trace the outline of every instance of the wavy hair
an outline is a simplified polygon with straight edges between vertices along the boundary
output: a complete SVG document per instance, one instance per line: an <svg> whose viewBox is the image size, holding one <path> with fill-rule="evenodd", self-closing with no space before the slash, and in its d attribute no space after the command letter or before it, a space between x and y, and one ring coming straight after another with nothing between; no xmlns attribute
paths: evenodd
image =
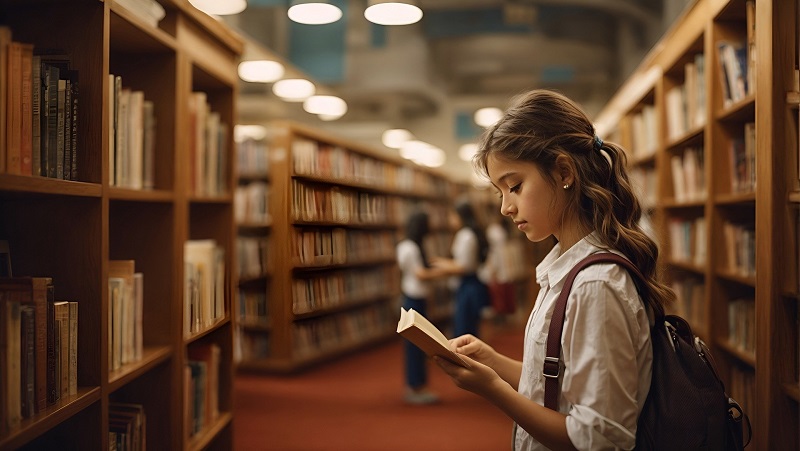
<svg viewBox="0 0 800 451"><path fill-rule="evenodd" d="M566 202L564 212L577 211L581 226L597 232L602 247L619 251L632 261L646 278L646 298L656 314L663 315L664 307L675 299L675 293L660 280L657 275L658 245L640 228L642 209L629 180L625 167L627 162L624 150L617 144L601 141L597 138L591 121L576 103L560 93L541 89L531 91L518 97L500 120L484 132L473 162L479 171L488 176L487 163L490 155L509 161L526 161L534 164L548 183L555 188L559 186L554 176L557 158L564 156L570 160L574 169L574 189L565 190Z"/></svg>

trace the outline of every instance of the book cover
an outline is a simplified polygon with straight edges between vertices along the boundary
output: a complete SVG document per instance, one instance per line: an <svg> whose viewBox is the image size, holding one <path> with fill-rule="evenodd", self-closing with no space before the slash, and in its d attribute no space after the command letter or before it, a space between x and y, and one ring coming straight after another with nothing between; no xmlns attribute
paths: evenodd
<svg viewBox="0 0 800 451"><path fill-rule="evenodd" d="M455 364L466 368L468 365L460 356L450 349L448 340L436 326L435 326L426 318L412 309L406 310L401 308L400 318L398 322L397 333L405 338L425 352L429 356L439 356Z"/></svg>

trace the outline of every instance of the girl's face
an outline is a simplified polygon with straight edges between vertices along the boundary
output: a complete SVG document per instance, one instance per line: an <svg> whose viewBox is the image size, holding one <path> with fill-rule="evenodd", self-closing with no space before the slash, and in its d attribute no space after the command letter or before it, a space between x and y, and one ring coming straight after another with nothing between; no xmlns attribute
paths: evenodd
<svg viewBox="0 0 800 451"><path fill-rule="evenodd" d="M487 169L491 182L498 190L502 200L500 210L501 214L509 216L513 220L516 227L525 234L530 241L537 242L541 241L552 235L559 237L559 225L562 217L563 201L551 184L544 178L535 164L529 162L511 161L493 156L489 156L487 163Z"/></svg>

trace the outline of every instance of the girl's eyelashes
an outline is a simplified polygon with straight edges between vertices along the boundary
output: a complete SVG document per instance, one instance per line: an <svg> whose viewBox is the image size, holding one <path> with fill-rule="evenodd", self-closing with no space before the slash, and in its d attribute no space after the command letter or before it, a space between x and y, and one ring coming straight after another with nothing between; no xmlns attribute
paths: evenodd
<svg viewBox="0 0 800 451"><path fill-rule="evenodd" d="M509 192L512 193L517 193L519 190L521 186L521 183L519 183L509 188Z"/></svg>

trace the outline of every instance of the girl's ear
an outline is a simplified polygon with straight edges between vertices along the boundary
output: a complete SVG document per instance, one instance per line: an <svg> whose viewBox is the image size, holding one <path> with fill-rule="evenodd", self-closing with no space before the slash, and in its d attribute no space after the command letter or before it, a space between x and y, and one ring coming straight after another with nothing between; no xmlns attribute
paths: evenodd
<svg viewBox="0 0 800 451"><path fill-rule="evenodd" d="M576 173L573 159L563 153L556 158L555 165L555 177L560 186L565 186L572 187L575 181L575 173Z"/></svg>

